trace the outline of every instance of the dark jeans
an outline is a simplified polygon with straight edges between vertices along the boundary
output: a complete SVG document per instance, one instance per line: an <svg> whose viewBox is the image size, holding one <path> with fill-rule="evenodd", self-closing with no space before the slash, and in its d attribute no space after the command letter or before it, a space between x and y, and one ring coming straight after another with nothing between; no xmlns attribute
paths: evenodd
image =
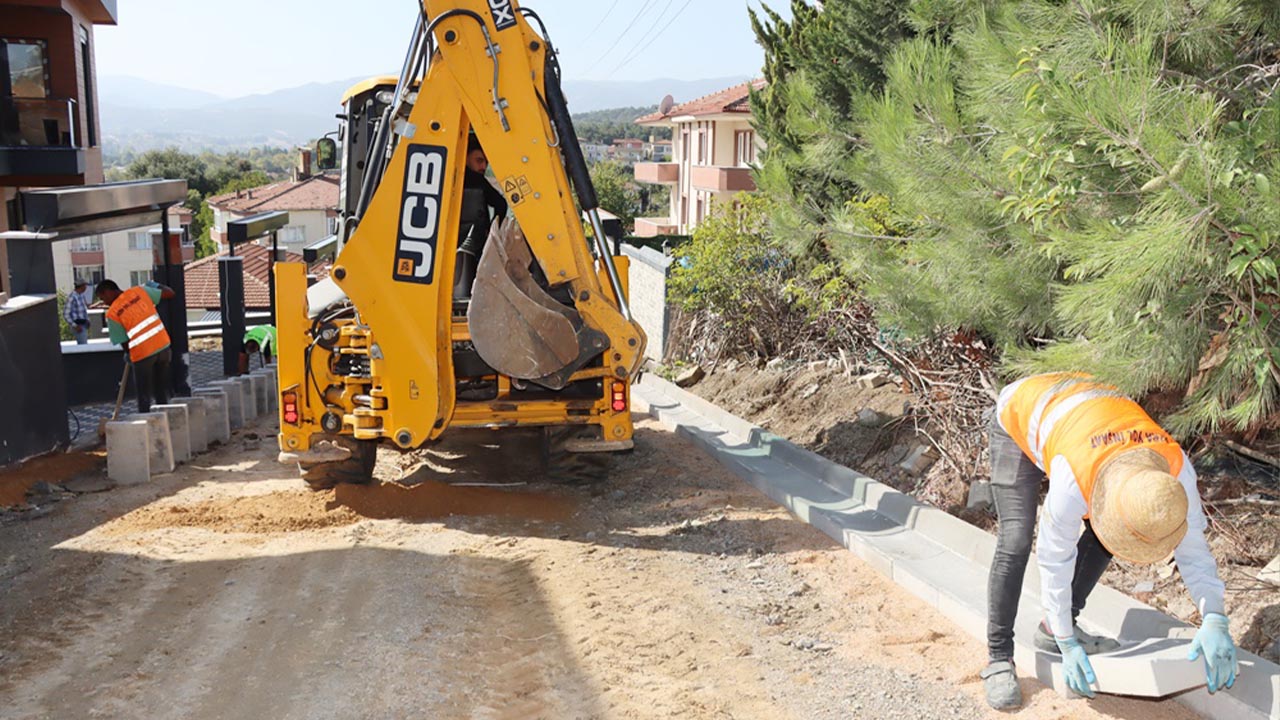
<svg viewBox="0 0 1280 720"><path fill-rule="evenodd" d="M171 374L170 370L171 356L171 348L167 348L134 364L134 373L139 413L149 412L154 400L161 404L167 404L170 398Z"/></svg>
<svg viewBox="0 0 1280 720"><path fill-rule="evenodd" d="M988 591L988 633L989 657L992 662L1013 660L1014 627L1026 566L1031 552L1042 473L998 423L994 417L990 425L991 489L999 524L996 550L991 566ZM1074 621L1111 560L1111 555L1099 542L1087 521L1084 532L1079 540L1072 584L1072 617Z"/></svg>

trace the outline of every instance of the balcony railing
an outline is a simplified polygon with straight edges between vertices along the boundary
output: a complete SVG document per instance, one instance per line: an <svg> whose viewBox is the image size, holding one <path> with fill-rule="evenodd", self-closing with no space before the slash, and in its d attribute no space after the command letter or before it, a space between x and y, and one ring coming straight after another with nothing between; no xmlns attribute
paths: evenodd
<svg viewBox="0 0 1280 720"><path fill-rule="evenodd" d="M2 98L0 102L0 178L5 178L10 185L16 177L20 183L38 184L40 178L79 176L85 174L85 151L79 145L76 129L78 116L76 100L67 98Z"/></svg>
<svg viewBox="0 0 1280 720"><path fill-rule="evenodd" d="M672 162L659 163L653 162L643 162L635 164L635 179L639 182L650 184L674 184L678 182L679 176L679 164Z"/></svg>
<svg viewBox="0 0 1280 720"><path fill-rule="evenodd" d="M10 98L0 101L0 145L11 147L77 147L76 126L76 100L68 98Z"/></svg>
<svg viewBox="0 0 1280 720"><path fill-rule="evenodd" d="M751 168L741 167L713 166L694 166L691 172L691 183L694 188L705 191L716 192L729 192L754 191L756 187Z"/></svg>
<svg viewBox="0 0 1280 720"><path fill-rule="evenodd" d="M656 237L662 235L667 235L678 234L679 227L668 218L635 218L635 235L639 237Z"/></svg>

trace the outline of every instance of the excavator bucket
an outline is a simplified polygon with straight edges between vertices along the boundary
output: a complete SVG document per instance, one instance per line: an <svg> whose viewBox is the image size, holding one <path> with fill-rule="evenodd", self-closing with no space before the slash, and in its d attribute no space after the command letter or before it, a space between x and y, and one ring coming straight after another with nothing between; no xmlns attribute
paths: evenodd
<svg viewBox="0 0 1280 720"><path fill-rule="evenodd" d="M491 367L500 373L556 390L563 388L572 374L608 347L608 336L588 328L575 308L557 301L534 277L535 263L525 237L513 218L493 226L479 262L467 316L472 341L478 354Z"/></svg>

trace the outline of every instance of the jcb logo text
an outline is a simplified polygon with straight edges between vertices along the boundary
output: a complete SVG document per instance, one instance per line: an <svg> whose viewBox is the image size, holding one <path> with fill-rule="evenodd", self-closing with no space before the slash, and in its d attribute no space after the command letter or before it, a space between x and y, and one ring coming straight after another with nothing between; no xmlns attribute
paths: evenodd
<svg viewBox="0 0 1280 720"><path fill-rule="evenodd" d="M408 149L405 175L400 212L399 229L393 277L397 281L429 284L433 283L440 219L442 189L447 176L447 149L438 146L410 145Z"/></svg>

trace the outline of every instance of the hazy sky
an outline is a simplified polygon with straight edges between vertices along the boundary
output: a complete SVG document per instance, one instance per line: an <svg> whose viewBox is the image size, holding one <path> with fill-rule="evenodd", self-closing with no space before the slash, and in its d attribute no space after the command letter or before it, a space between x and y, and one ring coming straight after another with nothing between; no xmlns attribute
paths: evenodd
<svg viewBox="0 0 1280 720"><path fill-rule="evenodd" d="M96 28L98 74L131 75L230 97L300 85L399 71L419 4L411 0L119 0L119 26ZM523 5L539 12L560 52L565 75L571 79L645 80L659 78L697 79L758 74L763 53L755 43L747 15L748 4L757 8L762 0L530 0ZM787 0L765 0L786 15Z"/></svg>

